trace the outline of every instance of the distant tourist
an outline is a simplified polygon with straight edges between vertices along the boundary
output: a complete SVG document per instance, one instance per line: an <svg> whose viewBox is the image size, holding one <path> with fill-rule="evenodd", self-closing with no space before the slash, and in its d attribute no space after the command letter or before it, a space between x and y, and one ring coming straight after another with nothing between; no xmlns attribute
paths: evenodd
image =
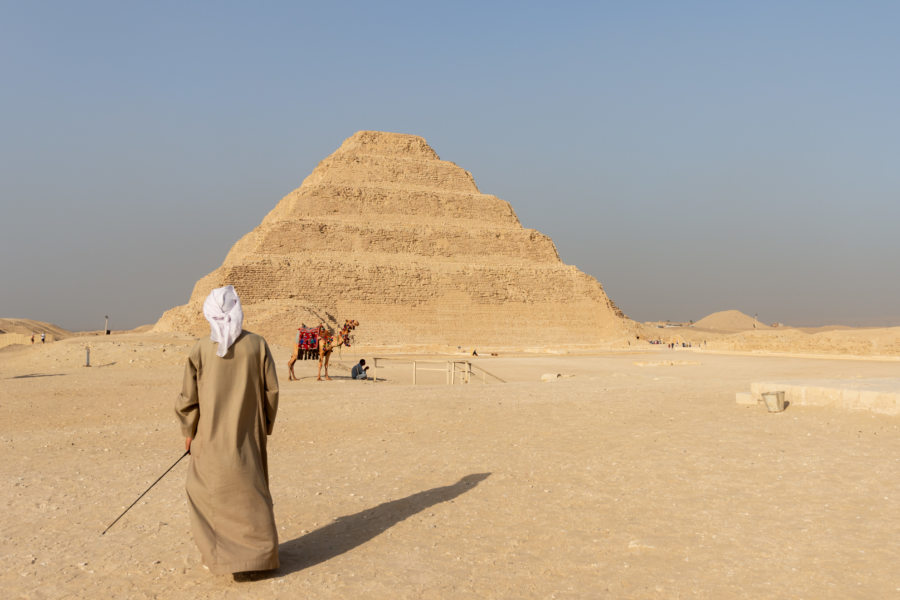
<svg viewBox="0 0 900 600"><path fill-rule="evenodd" d="M45 337L46 335L43 331L41 334L41 342L44 343L45 343Z"/></svg>
<svg viewBox="0 0 900 600"><path fill-rule="evenodd" d="M351 375L352 379L358 379L363 380L367 379L367 371L369 368L365 363L365 359L360 359L359 363L354 366L351 371Z"/></svg>
<svg viewBox="0 0 900 600"><path fill-rule="evenodd" d="M35 336L34 332L31 336L31 344L34 344L35 340Z"/></svg>
<svg viewBox="0 0 900 600"><path fill-rule="evenodd" d="M193 538L200 550L204 566L216 574L234 574L271 570L279 567L278 538L269 486L267 455L267 438L272 432L278 406L279 392L275 365L269 348L262 336L242 330L243 314L239 298L231 285L212 290L203 304L203 313L210 324L212 334L197 341L186 360L182 391L174 405L191 459L186 485ZM247 575L236 575L236 580Z"/></svg>

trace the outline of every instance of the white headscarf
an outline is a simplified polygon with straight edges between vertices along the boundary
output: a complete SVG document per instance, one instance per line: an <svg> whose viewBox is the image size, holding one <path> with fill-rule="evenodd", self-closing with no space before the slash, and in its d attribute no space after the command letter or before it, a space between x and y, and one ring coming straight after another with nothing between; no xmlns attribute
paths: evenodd
<svg viewBox="0 0 900 600"><path fill-rule="evenodd" d="M212 290L204 302L203 309L203 314L210 324L211 328L211 340L219 344L216 354L220 357L224 357L230 347L241 333L242 328L243 314L241 304L233 286L229 285Z"/></svg>

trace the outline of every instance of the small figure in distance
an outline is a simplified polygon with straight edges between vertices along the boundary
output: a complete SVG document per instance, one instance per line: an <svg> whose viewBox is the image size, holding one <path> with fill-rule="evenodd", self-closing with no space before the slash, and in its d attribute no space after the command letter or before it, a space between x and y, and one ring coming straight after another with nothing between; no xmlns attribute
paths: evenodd
<svg viewBox="0 0 900 600"><path fill-rule="evenodd" d="M367 371L369 367L365 365L365 359L360 359L359 363L354 366L351 371L351 378L363 380L367 379Z"/></svg>
<svg viewBox="0 0 900 600"><path fill-rule="evenodd" d="M477 351L476 349L473 349L472 356L476 356L476 357L478 356Z"/></svg>
<svg viewBox="0 0 900 600"><path fill-rule="evenodd" d="M42 332L41 335L41 340L42 344L45 343L45 336L46 338L45 332Z"/></svg>
<svg viewBox="0 0 900 600"><path fill-rule="evenodd" d="M32 333L31 338L31 344L33 345L35 341L35 335L36 334Z"/></svg>

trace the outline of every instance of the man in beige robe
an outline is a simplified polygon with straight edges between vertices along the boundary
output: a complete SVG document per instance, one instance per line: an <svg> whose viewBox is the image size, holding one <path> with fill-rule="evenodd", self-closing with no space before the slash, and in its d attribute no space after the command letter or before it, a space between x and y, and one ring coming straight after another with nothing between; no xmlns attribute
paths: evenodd
<svg viewBox="0 0 900 600"><path fill-rule="evenodd" d="M222 574L275 569L279 566L277 533L268 481L266 442L272 431L278 404L278 385L274 362L266 342L261 336L242 330L242 313L239 300L231 285L213 290L204 305L204 313L211 325L211 338L199 340L190 352L185 369L182 392L175 407L191 458L186 487L189 502L192 533L202 555L203 562L213 573Z"/></svg>

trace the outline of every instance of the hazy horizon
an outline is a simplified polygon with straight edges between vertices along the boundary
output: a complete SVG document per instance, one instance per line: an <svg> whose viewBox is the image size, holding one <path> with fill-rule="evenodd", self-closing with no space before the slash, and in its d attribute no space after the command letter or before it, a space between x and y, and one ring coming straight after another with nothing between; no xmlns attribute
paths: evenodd
<svg viewBox="0 0 900 600"><path fill-rule="evenodd" d="M277 2L260 6L195 3L5 3L0 28L3 130L0 145L0 317L37 319L73 330L101 330L107 313L114 330L154 323L166 309L187 302L195 282L221 264L228 250L347 137L362 129L420 134L440 156L470 171L481 191L509 201L523 225L551 236L563 260L597 278L613 301L633 320L693 321L729 308L790 325L900 326L900 281L897 276L900 170L900 118L894 105L900 88L892 66L900 48L895 31L900 5L876 1L843 6L806 2L729 6L699 2L624 4L462 3L437 7L416 3L313 5Z"/></svg>

